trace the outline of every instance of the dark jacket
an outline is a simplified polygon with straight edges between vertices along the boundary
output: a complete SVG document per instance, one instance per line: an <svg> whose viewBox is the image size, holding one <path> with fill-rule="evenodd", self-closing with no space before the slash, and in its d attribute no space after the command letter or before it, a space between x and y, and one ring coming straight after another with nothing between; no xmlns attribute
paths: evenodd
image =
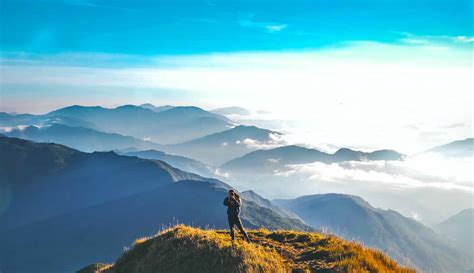
<svg viewBox="0 0 474 273"><path fill-rule="evenodd" d="M231 198L231 200L229 200L229 197L226 197L223 202L224 205L227 206L227 212L228 216L233 216L238 217L240 213L240 209L241 203L237 200L235 198Z"/></svg>

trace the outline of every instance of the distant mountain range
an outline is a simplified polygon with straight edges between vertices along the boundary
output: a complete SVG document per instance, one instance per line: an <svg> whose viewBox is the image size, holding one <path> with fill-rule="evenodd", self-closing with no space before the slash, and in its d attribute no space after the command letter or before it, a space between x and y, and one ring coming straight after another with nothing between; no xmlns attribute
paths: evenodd
<svg viewBox="0 0 474 273"><path fill-rule="evenodd" d="M234 126L234 122L223 116L192 106L181 106L177 107L169 106L162 106L158 107L150 104L144 104L140 106L128 105L120 106L112 109L95 106L85 106L75 105L56 110L44 115L32 115L28 114L14 115L0 112L0 127L9 128L14 128L20 126L36 126L41 127L55 123L64 124L70 126L88 128L109 133L115 133L127 136L132 136L136 138L151 140L155 142L163 144L178 143L205 136L210 134L227 130Z"/></svg>
<svg viewBox="0 0 474 273"><path fill-rule="evenodd" d="M467 139L455 141L453 142L432 148L424 152L426 155L431 153L449 157L474 157L474 138L467 138Z"/></svg>
<svg viewBox="0 0 474 273"><path fill-rule="evenodd" d="M136 151L120 153L124 155L131 156L136 156L141 158L159 160L163 161L169 164L174 167L188 172L195 173L202 176L207 177L216 177L216 172L215 167L212 167L201 162L200 161L181 156L169 154L160 151L152 150L145 150L143 151Z"/></svg>
<svg viewBox="0 0 474 273"><path fill-rule="evenodd" d="M281 133L252 126L238 126L224 116L206 111L197 107L163 106L158 107L151 104L145 104L138 106L126 105L111 109L100 107L72 106L53 111L45 115L12 115L0 112L0 125L6 135L42 142L53 142L66 145L86 152L134 148L138 150L147 150L152 149L196 159L210 165L219 165L236 157L243 156L249 152L268 147L274 147L279 145L277 138L281 136Z"/></svg>
<svg viewBox="0 0 474 273"><path fill-rule="evenodd" d="M240 171L259 170L259 171L276 169L288 164L301 164L317 162L322 162L327 164L346 161L397 160L403 160L404 155L392 150L381 150L368 153L353 150L345 148L339 149L335 154L330 154L313 149L293 145L289 146L285 146L272 149L255 151L245 155L242 157L234 159L222 165L221 168L225 171Z"/></svg>
<svg viewBox="0 0 474 273"><path fill-rule="evenodd" d="M122 134L123 135L132 136L143 139L148 139L161 144L177 143L205 136L213 133L227 130L233 126L233 122L225 117L209 112L197 107L189 106L172 107L167 110L156 112L156 109L152 110L138 106L126 105L111 109L99 107L88 107L76 105L60 109L46 114L49 116L61 116L70 117L90 122L105 132Z"/></svg>
<svg viewBox="0 0 474 273"><path fill-rule="evenodd" d="M440 234L448 238L460 249L465 253L471 257L471 262L474 257L474 208L470 208L464 210L444 221L435 226L434 229Z"/></svg>
<svg viewBox="0 0 474 273"><path fill-rule="evenodd" d="M215 109L210 112L212 112L220 115L229 116L235 115L244 116L250 115L250 111L244 108L236 106L230 106L232 107L227 107Z"/></svg>
<svg viewBox="0 0 474 273"><path fill-rule="evenodd" d="M225 207L221 204L230 186L218 180L205 178L176 169L161 161L118 155L112 152L85 153L56 144L36 143L15 138L0 136L0 207L0 271L13 273L30 272L69 272L98 260L108 261L121 254L123 246L130 244L138 236L151 234L164 225L178 222L196 226L223 228L227 226ZM305 230L310 228L299 220L289 218L281 213L244 199L242 217L247 227L263 226L273 229L280 228Z"/></svg>
<svg viewBox="0 0 474 273"><path fill-rule="evenodd" d="M175 107L175 106L168 105L160 106L156 106L152 104L148 103L145 103L138 106L146 109L153 110L155 112L160 112L168 110Z"/></svg>
<svg viewBox="0 0 474 273"><path fill-rule="evenodd" d="M252 190L242 191L241 196L246 200L251 201L259 205L259 206L267 208L272 210L280 214L280 215L295 219L301 219L297 215L289 210L285 209L282 207L276 205L269 200L265 198L264 198L253 191Z"/></svg>
<svg viewBox="0 0 474 273"><path fill-rule="evenodd" d="M162 147L161 145L148 141L143 140L128 136L118 135L120 134L102 132L87 128L79 127L73 127L63 124L55 123L51 125L39 128L35 126L31 126L23 129L17 129L4 134L7 136L20 138L40 142L52 142L65 145L85 152L102 151L108 151L118 149L124 149L132 147L138 149L158 149Z"/></svg>
<svg viewBox="0 0 474 273"><path fill-rule="evenodd" d="M383 210L374 208L367 202L359 197L341 194L321 194L300 197L295 199L283 200L274 200L275 203L295 213L308 224L317 229L325 230L347 239L361 241L366 245L380 249L401 263L416 266L424 272L469 272L473 267L472 263L465 255L446 243L445 239L429 228L392 210Z"/></svg>
<svg viewBox="0 0 474 273"><path fill-rule="evenodd" d="M216 166L220 165L227 161L236 157L242 156L248 153L262 148L263 146L275 143L275 139L282 135L281 133L252 126L243 126L241 125L225 131L213 134L200 138L178 144L168 145L164 148L166 152L170 152L189 157L198 159L208 164Z"/></svg>
<svg viewBox="0 0 474 273"><path fill-rule="evenodd" d="M67 117L59 116L52 117L45 115L18 114L11 114L0 112L0 127L3 127L5 131L9 131L21 127L35 126L40 127L49 126L55 124L62 124L74 127L83 127L97 130L98 128L93 124L89 122L71 117Z"/></svg>

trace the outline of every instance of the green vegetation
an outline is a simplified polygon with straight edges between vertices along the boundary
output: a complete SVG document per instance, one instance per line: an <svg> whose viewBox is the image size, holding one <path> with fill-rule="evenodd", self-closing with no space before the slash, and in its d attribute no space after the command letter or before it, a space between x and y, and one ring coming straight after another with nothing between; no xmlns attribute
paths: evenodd
<svg viewBox="0 0 474 273"><path fill-rule="evenodd" d="M311 272L414 272L414 270L401 267L382 253L336 237L312 232L281 231L270 231L263 229L248 231L253 243L246 243L240 237L233 246L227 232L222 230L203 230L186 226L177 226L160 233L153 237L137 239L132 249L123 254L112 266L102 264L98 266L92 265L82 269L81 273L89 272L94 273L110 273L195 272Z"/></svg>

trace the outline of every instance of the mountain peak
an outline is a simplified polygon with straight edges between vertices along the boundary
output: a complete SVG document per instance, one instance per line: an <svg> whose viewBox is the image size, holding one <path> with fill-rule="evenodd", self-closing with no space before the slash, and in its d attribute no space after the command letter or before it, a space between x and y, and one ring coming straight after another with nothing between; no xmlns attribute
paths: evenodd
<svg viewBox="0 0 474 273"><path fill-rule="evenodd" d="M142 107L146 107L144 108L149 107L157 107L153 104L149 103L145 103L137 106Z"/></svg>
<svg viewBox="0 0 474 273"><path fill-rule="evenodd" d="M158 106L154 106L156 105L150 103L146 103L144 104L138 105L139 107L151 110L158 113L161 112L174 108L174 106L170 105Z"/></svg>
<svg viewBox="0 0 474 273"><path fill-rule="evenodd" d="M88 109L106 109L106 108L99 106L90 106L76 105L72 105L70 106L64 107L54 111L52 112L68 111L72 111Z"/></svg>
<svg viewBox="0 0 474 273"><path fill-rule="evenodd" d="M373 207L366 201L362 198L358 196L346 194L338 193L326 193L328 194L323 194L307 195L299 197L293 200L295 200L301 202L315 202L316 200L319 202L334 202L334 201L338 202L342 200L343 201L353 203L359 206L361 206L371 210L377 210ZM285 200L280 200L283 201Z"/></svg>
<svg viewBox="0 0 474 273"><path fill-rule="evenodd" d="M211 112L222 115L236 115L245 116L250 114L250 111L244 108L237 106L229 106L231 107L227 107L215 109L211 111Z"/></svg>
<svg viewBox="0 0 474 273"><path fill-rule="evenodd" d="M443 145L434 147L424 152L429 154L431 153L438 154L443 156L452 157L474 157L474 138L465 138L467 139L454 141Z"/></svg>
<svg viewBox="0 0 474 273"><path fill-rule="evenodd" d="M115 108L113 109L144 109L142 108L141 107L129 104L125 104L127 105L122 105L118 106Z"/></svg>
<svg viewBox="0 0 474 273"><path fill-rule="evenodd" d="M176 106L159 112L160 115L165 116L194 116L198 118L212 118L221 120L227 122L231 122L229 119L225 117L205 110L196 106Z"/></svg>
<svg viewBox="0 0 474 273"><path fill-rule="evenodd" d="M263 229L249 231L249 235L253 243L249 243L238 240L236 244L232 245L227 231L219 230L203 230L180 225L164 231L150 238L141 238L136 240L132 249L124 254L112 265L97 264L89 266L78 272L87 273L92 269L105 273L134 272L140 267L140 272L251 272L302 272L309 269L313 272L323 270L327 272L345 272L349 270L356 272L416 272L410 269L401 267L381 252L366 248L358 244L342 240L336 237L315 233L300 232L283 230L275 231L270 231Z"/></svg>
<svg viewBox="0 0 474 273"><path fill-rule="evenodd" d="M346 154L354 154L359 152L348 148L341 148L335 152L335 155Z"/></svg>
<svg viewBox="0 0 474 273"><path fill-rule="evenodd" d="M250 125L239 125L234 127L229 131L244 132L265 132L281 135L283 134L278 132L266 129L260 128L256 126Z"/></svg>
<svg viewBox="0 0 474 273"><path fill-rule="evenodd" d="M196 106L178 106L171 108L165 111L176 112L183 112L187 111L202 112L207 112L207 111L203 109Z"/></svg>

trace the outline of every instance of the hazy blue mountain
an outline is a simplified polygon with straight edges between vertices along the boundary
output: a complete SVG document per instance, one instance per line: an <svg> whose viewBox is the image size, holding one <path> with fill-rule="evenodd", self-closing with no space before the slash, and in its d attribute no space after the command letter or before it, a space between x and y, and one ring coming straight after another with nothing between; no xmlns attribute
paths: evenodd
<svg viewBox="0 0 474 273"><path fill-rule="evenodd" d="M435 231L444 236L451 239L456 246L465 253L469 255L474 260L474 208L464 210L444 221L440 223L434 227Z"/></svg>
<svg viewBox="0 0 474 273"><path fill-rule="evenodd" d="M132 147L138 149L147 149L158 148L162 147L158 144L148 141L141 140L133 137L120 135L120 134L100 132L92 129L80 127L71 127L66 125L54 123L53 125L40 128L34 126L28 127L22 130L17 129L5 134L5 135L39 142L52 142L65 145L85 152L100 151L108 151L116 149L123 149Z"/></svg>
<svg viewBox="0 0 474 273"><path fill-rule="evenodd" d="M19 114L14 115L6 113L0 112L0 127L10 127L14 128L20 126L36 126L40 127L47 126L55 124L63 124L71 126L75 126L96 129L95 125L91 123L77 118L60 116L51 117L43 115Z"/></svg>
<svg viewBox="0 0 474 273"><path fill-rule="evenodd" d="M132 151L123 153L124 155L131 156L136 156L141 158L150 159L160 160L165 162L176 168L189 172L195 173L205 177L216 177L215 168L193 159L181 156L168 154L160 151L152 150L145 150L143 151Z"/></svg>
<svg viewBox="0 0 474 273"><path fill-rule="evenodd" d="M446 243L444 239L429 228L392 210L383 210L372 207L369 203L359 197L341 194L322 194L299 197L295 199L285 200L273 200L277 204L283 206L296 214L308 224L315 228L329 231L349 240L353 239L362 242L366 245L380 249L403 264L415 265L424 272L467 272L473 266L465 256Z"/></svg>
<svg viewBox="0 0 474 273"><path fill-rule="evenodd" d="M111 261L122 253L124 247L130 245L137 238L152 235L162 228L173 224L180 223L202 227L227 228L227 219L222 201L227 191L208 182L183 181L166 185L161 188L140 193L55 217L0 234L3 244L0 248L0 263L5 271L14 273L25 272L46 272L53 273L70 272L74 269L80 268L80 263L89 264L99 257L104 261ZM245 227L252 228L264 226L276 228L307 229L300 222L281 217L270 210L259 206L249 201L245 201L242 214ZM21 251L21 255L15 256L16 251Z"/></svg>
<svg viewBox="0 0 474 273"><path fill-rule="evenodd" d="M12 273L33 272L46 272L50 273L71 272L83 265L98 260L110 261L122 252L124 246L130 245L136 237L151 235L163 226L178 222L202 227L209 226L223 228L227 226L226 212L222 202L230 186L218 180L205 178L176 169L161 161L118 155L112 152L83 153L58 144L36 143L16 138L0 137L0 211L0 271ZM246 226L253 227L308 229L300 220L283 217L278 213L245 199L242 216Z"/></svg>
<svg viewBox="0 0 474 273"><path fill-rule="evenodd" d="M39 118L39 116L28 114L21 114L13 115L8 113L2 112L0 112L0 126L6 126L4 127L10 126L27 125L31 125L32 120Z"/></svg>
<svg viewBox="0 0 474 273"><path fill-rule="evenodd" d="M467 139L455 141L450 143L432 148L424 152L425 153L432 153L450 157L474 157L474 138L467 138Z"/></svg>
<svg viewBox="0 0 474 273"><path fill-rule="evenodd" d="M182 180L205 180L200 176L178 170L161 161L148 160L135 157L120 156L113 152L104 152L84 153L58 144L36 143L16 138L0 137L0 188L6 197L0 200L6 203L0 205L0 209L8 206L4 214L0 218L0 230L8 229L71 211L112 200L143 191L149 190L170 182Z"/></svg>
<svg viewBox="0 0 474 273"><path fill-rule="evenodd" d="M349 161L361 161L366 160L370 161L381 160L403 160L404 155L393 150L379 150L368 153L359 151L352 150L347 148L342 148L332 155L334 162Z"/></svg>
<svg viewBox="0 0 474 273"><path fill-rule="evenodd" d="M221 166L224 171L265 170L270 170L281 167L287 164L302 164L315 162L332 163L346 161L379 160L403 160L403 155L395 151L389 150L383 150L366 153L345 148L339 149L336 153L332 154L325 153L317 150L293 145L289 146L285 146L267 150L258 150L247 154L239 158L234 159Z"/></svg>
<svg viewBox="0 0 474 273"><path fill-rule="evenodd" d="M265 198L264 198L253 191L252 190L248 190L241 193L241 197L248 201L251 201L262 207L268 208L284 217L294 218L295 219L299 219L299 217L294 213L288 210L273 203L269 200Z"/></svg>
<svg viewBox="0 0 474 273"><path fill-rule="evenodd" d="M146 109L153 110L155 112L161 112L167 110L168 110L174 107L175 106L168 105L160 106L156 106L152 104L148 103L145 103L138 106Z"/></svg>
<svg viewBox="0 0 474 273"><path fill-rule="evenodd" d="M102 131L137 137L141 139L148 139L155 142L164 144L169 143L177 143L201 137L217 132L227 130L233 123L225 117L206 111L197 107L188 106L184 107L175 107L159 112L137 106L130 105L126 105L111 109L99 107L88 107L75 105L57 110L48 114L48 116L62 116L71 117L87 121L93 124Z"/></svg>
<svg viewBox="0 0 474 273"><path fill-rule="evenodd" d="M259 149L259 145L274 141L272 136L279 136L282 134L277 132L252 126L237 126L233 128L222 132L216 133L200 138L185 142L180 144L168 145L165 147L165 151L197 159L205 163L212 165L217 166L233 158L241 156L251 151Z"/></svg>
<svg viewBox="0 0 474 273"><path fill-rule="evenodd" d="M250 115L250 111L244 108L236 106L230 106L232 107L227 107L215 109L210 112L212 112L221 115L227 116L236 115L245 116Z"/></svg>

